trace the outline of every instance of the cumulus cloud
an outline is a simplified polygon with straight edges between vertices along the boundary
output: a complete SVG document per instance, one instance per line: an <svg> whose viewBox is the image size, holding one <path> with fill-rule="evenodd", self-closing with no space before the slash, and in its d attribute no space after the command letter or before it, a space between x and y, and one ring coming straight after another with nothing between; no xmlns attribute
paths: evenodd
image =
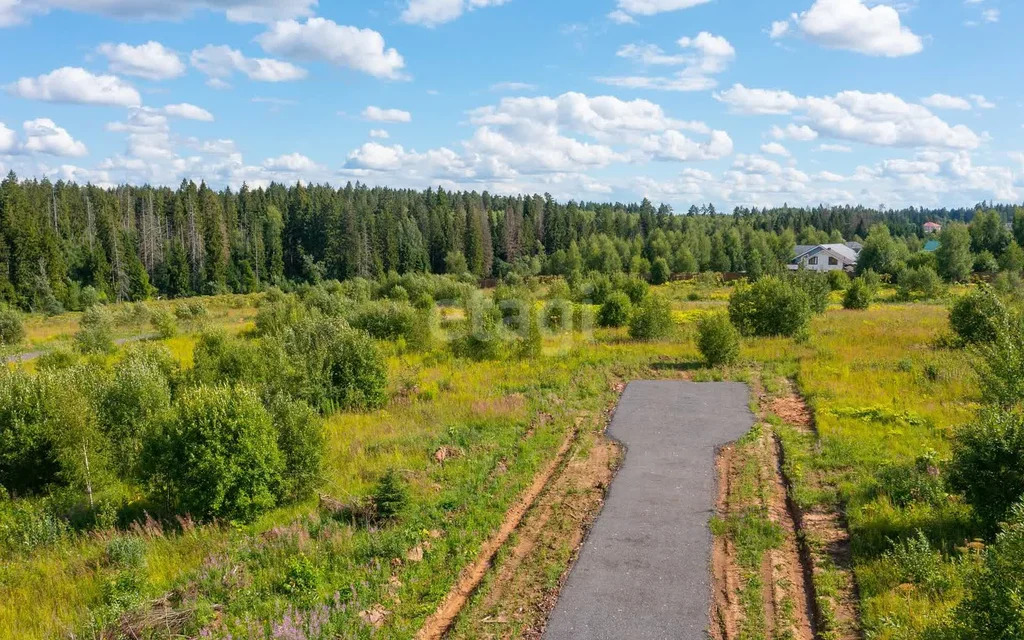
<svg viewBox="0 0 1024 640"><path fill-rule="evenodd" d="M777 142L772 142L761 145L760 149L762 152L767 154L788 157L791 155L787 148Z"/></svg>
<svg viewBox="0 0 1024 640"><path fill-rule="evenodd" d="M812 141L818 138L818 132L805 125L796 125L791 123L784 127L774 126L770 129L770 134L774 139L779 140Z"/></svg>
<svg viewBox="0 0 1024 640"><path fill-rule="evenodd" d="M977 107L983 109L992 109L996 107L996 105L990 101L983 95L976 94L972 94L970 97Z"/></svg>
<svg viewBox="0 0 1024 640"><path fill-rule="evenodd" d="M108 59L110 70L117 73L145 78L151 80L164 80L179 77L185 73L186 68L177 53L165 47L160 42L150 41L141 45L135 46L124 43L117 44L109 43L101 44L96 50Z"/></svg>
<svg viewBox="0 0 1024 640"><path fill-rule="evenodd" d="M790 30L790 23L784 19L780 21L773 21L770 27L769 32L770 38L775 39L781 38L788 34Z"/></svg>
<svg viewBox="0 0 1024 640"><path fill-rule="evenodd" d="M936 93L921 100L922 104L937 109L964 110L971 110L972 106L970 102L964 98L940 93Z"/></svg>
<svg viewBox="0 0 1024 640"><path fill-rule="evenodd" d="M24 23L34 15L44 14L56 9L96 14L116 18L136 20L180 20L199 10L223 12L228 19L235 22L271 22L283 19L311 16L318 0L177 0L170 2L163 0L0 0L0 28Z"/></svg>
<svg viewBox="0 0 1024 640"><path fill-rule="evenodd" d="M873 56L896 57L916 54L924 49L921 37L913 33L910 28L902 24L899 12L891 6L879 3L870 7L861 0L815 0L814 4L806 11L793 17L799 31L808 39L829 48L842 49Z"/></svg>
<svg viewBox="0 0 1024 640"><path fill-rule="evenodd" d="M4 154L13 153L17 146L18 142L17 135L14 131L6 127L4 123L0 122L0 154Z"/></svg>
<svg viewBox="0 0 1024 640"><path fill-rule="evenodd" d="M307 73L305 69L284 61L268 58L249 58L237 50L225 45L209 45L201 49L193 50L190 57L191 65L208 76L210 80L209 84L215 88L226 88L226 79L237 73L241 73L252 80L267 82L279 82L299 80L306 77Z"/></svg>
<svg viewBox="0 0 1024 640"><path fill-rule="evenodd" d="M362 115L366 120L377 122L400 123L406 123L411 122L412 117L410 112L398 109L385 109L372 105L367 107L363 110Z"/></svg>
<svg viewBox="0 0 1024 640"><path fill-rule="evenodd" d="M24 77L7 87L9 92L22 98L52 102L92 104L129 107L141 105L141 96L134 87L114 75L97 75L78 67L64 67L34 78Z"/></svg>
<svg viewBox="0 0 1024 640"><path fill-rule="evenodd" d="M308 61L324 61L337 66L349 68L377 77L391 79L403 79L404 59L395 48L386 48L383 36L376 31L338 24L326 18L309 18L304 24L294 20L281 21L274 24L264 33L255 39L267 52L289 58Z"/></svg>
<svg viewBox="0 0 1024 640"><path fill-rule="evenodd" d="M714 96L728 105L736 112L751 114L801 114L801 124L822 136L882 146L927 147L942 147L956 149L972 149L980 146L981 138L966 125L950 125L923 106L909 103L892 94L845 91L833 96L800 98L786 91L747 88L739 84Z"/></svg>
<svg viewBox="0 0 1024 640"><path fill-rule="evenodd" d="M382 139L388 139L390 136L387 130L381 129L372 129L369 131L369 135L371 138Z"/></svg>
<svg viewBox="0 0 1024 640"><path fill-rule="evenodd" d="M207 110L192 104L186 103L166 105L162 110L164 114L174 117L207 122L213 122L214 116Z"/></svg>
<svg viewBox="0 0 1024 640"><path fill-rule="evenodd" d="M608 19L617 24L631 24L635 23L635 19L630 15L621 9L617 9L607 14Z"/></svg>
<svg viewBox="0 0 1024 640"><path fill-rule="evenodd" d="M309 172L319 170L321 166L306 156L299 153L292 153L273 158L264 161L263 166L271 171L292 173Z"/></svg>
<svg viewBox="0 0 1024 640"><path fill-rule="evenodd" d="M703 31L694 37L682 37L676 44L684 51L670 55L654 44L628 44L617 50L617 56L635 61L645 66L683 66L681 70L670 76L651 76L643 75L599 77L598 81L608 85L639 89L678 91L695 91L711 89L717 85L714 75L725 71L736 56L736 50L726 38Z"/></svg>
<svg viewBox="0 0 1024 640"><path fill-rule="evenodd" d="M711 1L709 0L618 0L618 10L627 14L647 16L655 15L660 13L674 11L694 7Z"/></svg>
<svg viewBox="0 0 1024 640"><path fill-rule="evenodd" d="M53 120L46 118L38 118L23 123L25 138L22 148L25 152L74 157L87 155L88 151L85 144L75 139L64 129L56 125Z"/></svg>
<svg viewBox="0 0 1024 640"><path fill-rule="evenodd" d="M818 146L819 151L827 152L848 153L852 152L854 150L851 147L844 145L828 143L824 143Z"/></svg>
<svg viewBox="0 0 1024 640"><path fill-rule="evenodd" d="M410 0L400 16L402 21L411 24L416 24L428 27L434 27L457 19L466 12L481 8L505 4L509 0Z"/></svg>

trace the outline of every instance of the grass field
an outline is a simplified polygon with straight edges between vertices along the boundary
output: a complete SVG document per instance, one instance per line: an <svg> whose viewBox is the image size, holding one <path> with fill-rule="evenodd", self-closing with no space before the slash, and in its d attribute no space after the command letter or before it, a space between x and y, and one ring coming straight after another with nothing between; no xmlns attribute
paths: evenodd
<svg viewBox="0 0 1024 640"><path fill-rule="evenodd" d="M825 505L846 514L866 636L881 639L913 638L944 619L961 596L962 547L977 535L968 509L952 497L934 504L896 504L880 479L933 451L936 461L948 456L950 429L971 419L976 390L963 353L933 348L936 337L947 330L946 307L936 304L882 304L860 313L833 308L815 320L806 340L753 339L743 345L744 366L724 370L702 370L693 341L693 322L702 313L724 306L730 288L674 284L661 289L672 302L677 326L671 338L649 343L632 342L622 328L547 337L542 358L504 362L470 362L440 349L415 354L389 347L390 401L381 411L334 414L328 418L327 474L321 492L343 502L367 494L386 469L398 469L412 493L408 512L398 525L364 528L332 517L312 500L273 511L248 526L140 526L133 534L145 542L144 579L137 586L137 601L161 602L188 615L214 637L315 637L329 633L348 638L410 638L441 600L516 499L581 418L598 426L602 410L616 397L615 382L640 377L690 377L698 379L795 379L813 411L820 441L778 425L796 501L805 509ZM122 534L110 531L66 537L54 545L0 559L0 640L46 638L74 632L80 637L100 637L93 623L109 623L122 573L106 559L109 539ZM919 531L933 544L942 580L927 586L915 583L892 552L894 541L916 538ZM31 349L60 348L76 330L77 317L32 318L27 326ZM207 326L242 331L253 318L252 299L225 297L210 300ZM191 332L165 341L177 359L189 367L195 336ZM572 549L547 555L539 570L556 583ZM485 637L479 626L462 620L455 637ZM123 336L145 334L146 326L125 324L119 330ZM165 610L151 606L149 616Z"/></svg>

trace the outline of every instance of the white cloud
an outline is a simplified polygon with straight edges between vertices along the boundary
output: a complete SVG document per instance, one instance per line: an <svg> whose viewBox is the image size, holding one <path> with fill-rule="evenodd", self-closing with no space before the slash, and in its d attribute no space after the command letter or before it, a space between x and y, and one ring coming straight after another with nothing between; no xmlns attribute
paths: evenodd
<svg viewBox="0 0 1024 640"><path fill-rule="evenodd" d="M34 78L23 77L8 87L8 91L22 98L53 102L92 104L129 107L141 105L141 96L136 89L119 78L111 75L97 75L78 67L64 67Z"/></svg>
<svg viewBox="0 0 1024 640"><path fill-rule="evenodd" d="M618 9L628 14L649 16L665 12L674 11L694 7L711 1L709 0L618 0Z"/></svg>
<svg viewBox="0 0 1024 640"><path fill-rule="evenodd" d="M735 84L731 89L715 94L715 98L729 105L735 112L750 114L789 114L800 105L800 100L791 93L780 90L752 89L746 87L741 84Z"/></svg>
<svg viewBox="0 0 1024 640"><path fill-rule="evenodd" d="M223 12L228 19L234 22L271 22L283 19L312 16L318 0L176 0L172 1L162 0L0 0L0 28L24 23L33 15L45 14L52 10L58 9L102 15L115 18L134 20L182 20L198 10Z"/></svg>
<svg viewBox="0 0 1024 640"><path fill-rule="evenodd" d="M751 114L785 114L802 112L801 123L822 136L883 146L926 147L940 147L956 149L972 149L981 145L981 138L965 125L950 125L923 106L909 103L892 94L845 91L833 96L800 98L788 92L776 90L750 89L738 84L730 89L715 95L717 99L730 105L735 112Z"/></svg>
<svg viewBox="0 0 1024 640"><path fill-rule="evenodd" d="M178 104L173 104L165 106L162 110L165 115L186 119L208 122L213 122L214 116L208 111L195 105L187 103L182 103Z"/></svg>
<svg viewBox="0 0 1024 640"><path fill-rule="evenodd" d="M216 88L226 88L227 84L225 79L238 72L243 74L252 80L267 82L279 82L299 80L306 77L307 70L287 62L268 58L249 58L237 50L225 45L209 45L203 48L192 51L190 58L191 65L212 79L207 83Z"/></svg>
<svg viewBox="0 0 1024 640"><path fill-rule="evenodd" d="M269 53L300 60L328 62L337 66L350 68L377 77L392 79L403 79L404 58L393 48L386 48L384 38L377 31L338 24L330 20L318 17L308 19L305 23L289 20L275 23L255 40Z"/></svg>
<svg viewBox="0 0 1024 640"><path fill-rule="evenodd" d="M411 122L412 117L410 112L397 109L383 109L379 107L370 105L363 110L362 115L365 119L376 122L403 123Z"/></svg>
<svg viewBox="0 0 1024 640"><path fill-rule="evenodd" d="M783 20L779 21L773 21L769 31L770 38L777 39L782 37L789 33L790 29L790 22Z"/></svg>
<svg viewBox="0 0 1024 640"><path fill-rule="evenodd" d="M428 27L434 27L457 19L466 12L481 8L503 5L509 0L408 0L408 4L400 16L402 21L411 24L417 24Z"/></svg>
<svg viewBox="0 0 1024 640"><path fill-rule="evenodd" d="M109 43L102 44L97 48L98 52L108 58L111 71L126 75L136 76L152 80L164 80L178 77L184 74L186 70L185 65L180 59L177 53L165 47L160 43L155 41L150 41L142 45L134 46L124 43L117 44Z"/></svg>
<svg viewBox="0 0 1024 640"><path fill-rule="evenodd" d="M263 166L272 171L293 173L308 172L316 171L322 169L319 165L306 156L299 153L292 153L273 158L264 161Z"/></svg>
<svg viewBox="0 0 1024 640"><path fill-rule="evenodd" d="M506 81L504 82L499 82L491 85L490 90L494 92L508 92L533 91L537 89L537 86L533 84L522 82Z"/></svg>
<svg viewBox="0 0 1024 640"><path fill-rule="evenodd" d="M829 152L848 153L852 152L853 150L851 147L844 145L825 143L818 146L819 151Z"/></svg>
<svg viewBox="0 0 1024 640"><path fill-rule="evenodd" d="M826 47L853 51L873 56L897 57L915 54L923 50L922 39L901 23L900 13L891 6L882 3L869 7L861 0L815 0L814 4L805 12L795 16L796 24L805 37Z"/></svg>
<svg viewBox="0 0 1024 640"><path fill-rule="evenodd" d="M12 153L16 150L18 143L17 134L12 130L6 127L4 123L0 122L0 154L5 154Z"/></svg>
<svg viewBox="0 0 1024 640"><path fill-rule="evenodd" d="M995 8L989 8L982 11L982 18L984 22L989 23L995 23L999 22L1001 15L1000 10Z"/></svg>
<svg viewBox="0 0 1024 640"><path fill-rule="evenodd" d="M380 129L372 129L369 131L369 135L371 138L384 139L388 139L390 136L387 130Z"/></svg>
<svg viewBox="0 0 1024 640"><path fill-rule="evenodd" d="M619 9L617 9L607 14L608 19L617 24L635 24L635 19L627 13Z"/></svg>
<svg viewBox="0 0 1024 640"><path fill-rule="evenodd" d="M39 118L22 123L26 140L22 146L24 151L31 153L41 153L59 156L86 156L88 152L84 143L74 139L66 130L58 126L51 120L47 118Z"/></svg>
<svg viewBox="0 0 1024 640"><path fill-rule="evenodd" d="M791 140L807 142L817 139L818 135L816 131L805 125L796 125L791 123L785 127L773 126L770 131L771 136L777 140Z"/></svg>
<svg viewBox="0 0 1024 640"><path fill-rule="evenodd" d="M974 102L977 107L983 109L992 109L996 107L996 105L990 101L983 95L973 94L969 96Z"/></svg>
<svg viewBox="0 0 1024 640"><path fill-rule="evenodd" d="M937 109L964 110L972 110L971 102L963 98L940 93L936 93L921 100L922 104Z"/></svg>
<svg viewBox="0 0 1024 640"><path fill-rule="evenodd" d="M761 145L760 150L764 153L786 157L791 155L789 151L781 144L777 142L772 142Z"/></svg>
<svg viewBox="0 0 1024 640"><path fill-rule="evenodd" d="M644 65L685 66L682 70L670 76L622 76L598 77L598 81L608 85L639 89L648 89L674 91L697 91L710 89L718 85L713 75L723 72L735 58L736 51L729 41L704 31L693 37L683 37L676 42L685 52L677 54L668 54L654 44L628 44L617 50L617 56L633 60Z"/></svg>

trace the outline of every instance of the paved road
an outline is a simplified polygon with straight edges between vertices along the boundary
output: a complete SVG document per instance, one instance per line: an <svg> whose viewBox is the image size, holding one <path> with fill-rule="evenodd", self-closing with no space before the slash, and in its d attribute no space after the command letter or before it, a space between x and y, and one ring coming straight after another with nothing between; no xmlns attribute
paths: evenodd
<svg viewBox="0 0 1024 640"><path fill-rule="evenodd" d="M622 397L607 433L627 446L624 463L613 481L605 506L588 537L552 615L544 637L548 640L704 640L709 623L711 535L708 526L716 498L715 448L738 439L750 429L754 419L748 408L749 392L745 385L733 383L697 384L671 381L631 382Z"/></svg>

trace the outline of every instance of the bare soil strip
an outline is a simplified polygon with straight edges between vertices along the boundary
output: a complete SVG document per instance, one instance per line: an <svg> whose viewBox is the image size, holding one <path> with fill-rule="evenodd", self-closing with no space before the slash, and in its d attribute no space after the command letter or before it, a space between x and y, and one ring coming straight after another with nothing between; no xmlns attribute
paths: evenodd
<svg viewBox="0 0 1024 640"><path fill-rule="evenodd" d="M789 499L789 509L800 532L801 550L806 571L813 586L823 581L836 585L833 593L824 594L815 589L816 624L823 634L834 640L858 640L864 636L860 625L859 596L853 572L849 532L841 510L829 505L817 505L803 511ZM781 418L785 423L803 433L818 436L813 414L793 384L789 383L787 391L771 403L770 411ZM780 464L786 459L781 443L776 442ZM782 472L787 490L787 495L791 494L789 481ZM820 479L809 476L810 483L820 483Z"/></svg>
<svg viewBox="0 0 1024 640"><path fill-rule="evenodd" d="M513 507L507 513L500 528L482 547L475 561L463 570L453 587L434 613L426 620L416 636L417 640L439 640L444 637L475 590L484 578L491 566L494 557L519 526L523 519L554 475L562 466L567 455L577 438L579 431L576 427L566 437L554 458L543 471L536 476L532 484Z"/></svg>
<svg viewBox="0 0 1024 640"><path fill-rule="evenodd" d="M754 633L769 638L783 637L798 640L814 640L817 636L817 612L807 559L801 552L801 533L798 521L791 510L780 458L781 452L769 424L762 421L756 439L722 447L716 461L718 480L717 517L724 521L756 514L776 525L783 535L781 543L763 553L759 568L743 570L737 559L739 551L731 535L715 535L712 559L711 637L715 640L734 640ZM746 588L757 589L761 589L756 612L749 593L743 598ZM768 407L762 394L759 413L763 421ZM750 464L756 465L756 472L750 473Z"/></svg>

